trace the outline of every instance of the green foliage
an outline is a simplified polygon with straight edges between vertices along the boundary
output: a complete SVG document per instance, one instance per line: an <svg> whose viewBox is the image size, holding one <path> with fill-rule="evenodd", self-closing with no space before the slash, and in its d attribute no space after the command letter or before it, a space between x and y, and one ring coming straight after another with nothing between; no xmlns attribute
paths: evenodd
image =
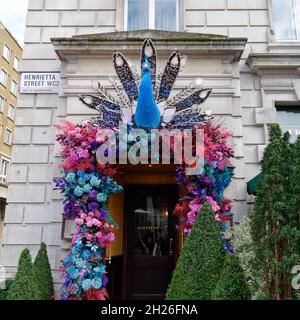
<svg viewBox="0 0 300 320"><path fill-rule="evenodd" d="M219 224L215 221L210 205L205 205L199 214L197 220L194 225L191 233L187 238L179 258L170 284L167 293L166 300L206 300L211 299L211 294L215 287L224 263L225 253L221 236Z"/></svg>
<svg viewBox="0 0 300 320"><path fill-rule="evenodd" d="M216 300L247 300L251 299L251 294L246 281L238 256L230 254L226 256L224 266L219 280L212 294L212 298Z"/></svg>
<svg viewBox="0 0 300 320"><path fill-rule="evenodd" d="M278 125L270 125L269 130L270 142L265 151L262 163L262 178L258 184L256 200L254 209L250 216L251 222L251 234L253 241L253 245L254 257L252 263L257 277L259 277L263 283L263 289L265 294L273 299L290 299L294 294L291 287L291 270L300 260L300 188L299 184L300 174L300 137L295 144L289 142L289 133L282 135L281 131Z"/></svg>
<svg viewBox="0 0 300 320"><path fill-rule="evenodd" d="M265 299L265 295L262 295L262 280L258 277L256 272L253 268L252 262L254 258L253 242L251 237L250 222L251 222L249 216L245 216L242 220L238 226L234 226L234 233L233 246L235 250L235 254L239 257L241 266L244 272L245 277L250 291L252 296L252 299L257 300Z"/></svg>
<svg viewBox="0 0 300 320"><path fill-rule="evenodd" d="M40 300L41 296L36 279L30 253L28 249L24 249L21 254L18 265L18 270L15 278L7 294L7 300Z"/></svg>
<svg viewBox="0 0 300 320"><path fill-rule="evenodd" d="M7 299L7 295L8 291L10 288L13 282L13 279L7 279L5 282L5 287L2 289L0 289L0 300L5 300Z"/></svg>
<svg viewBox="0 0 300 320"><path fill-rule="evenodd" d="M54 291L53 280L51 272L51 269L47 253L47 247L45 243L41 243L41 246L39 251L35 259L34 264L35 273L42 299L47 300L51 299L52 296L53 298Z"/></svg>

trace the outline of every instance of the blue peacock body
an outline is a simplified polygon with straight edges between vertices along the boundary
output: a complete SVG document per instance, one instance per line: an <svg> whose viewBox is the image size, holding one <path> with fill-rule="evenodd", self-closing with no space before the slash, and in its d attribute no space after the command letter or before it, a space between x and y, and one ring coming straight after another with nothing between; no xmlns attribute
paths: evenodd
<svg viewBox="0 0 300 320"><path fill-rule="evenodd" d="M161 128L178 129L182 129L191 128L196 125L207 120L211 117L210 112L202 112L199 107L210 95L212 90L209 88L200 88L196 80L184 89L172 97L170 97L172 89L181 69L187 62L187 58L176 51L171 54L162 73L157 75L156 70L156 61L157 57L156 50L153 43L150 39L146 39L143 44L141 52L141 76L137 73L133 73L129 64L124 56L118 51L113 54L113 62L117 74L124 91L120 90L120 85L116 80L109 78L111 84L114 89L114 95L110 94L99 82L94 86L97 91L97 94L80 95L80 99L84 104L93 109L98 110L101 116L91 119L94 124L115 127L121 122L129 124L133 127L151 129Z"/></svg>
<svg viewBox="0 0 300 320"><path fill-rule="evenodd" d="M153 93L151 78L150 71L150 65L148 61L148 57L146 57L145 61L142 66L142 77L139 88L139 92L137 106L135 114L135 123L138 128L158 128L160 124L160 113L158 107L154 98Z"/></svg>

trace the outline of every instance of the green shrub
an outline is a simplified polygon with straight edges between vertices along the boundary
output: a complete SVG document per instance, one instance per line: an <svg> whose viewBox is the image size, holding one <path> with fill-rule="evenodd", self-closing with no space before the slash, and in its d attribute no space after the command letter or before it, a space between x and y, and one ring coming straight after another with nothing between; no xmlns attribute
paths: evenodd
<svg viewBox="0 0 300 320"><path fill-rule="evenodd" d="M251 294L246 281L238 256L230 254L226 256L224 266L220 278L212 295L213 299L218 300L251 300Z"/></svg>
<svg viewBox="0 0 300 320"><path fill-rule="evenodd" d="M35 259L34 264L34 268L37 281L41 295L42 299L44 300L48 300L52 298L54 293L54 289L53 280L51 272L51 269L47 253L47 247L45 243L41 243L41 246L39 251Z"/></svg>
<svg viewBox="0 0 300 320"><path fill-rule="evenodd" d="M206 204L199 214L197 220L194 225L191 233L187 238L179 258L170 284L167 293L166 300L206 300L211 299L211 294L215 287L224 263L225 253L221 236L219 224L215 220L210 205Z"/></svg>
<svg viewBox="0 0 300 320"><path fill-rule="evenodd" d="M32 262L30 253L28 249L24 249L22 252L19 260L17 273L15 278L9 290L8 289L7 300L41 300L41 294L39 290Z"/></svg>
<svg viewBox="0 0 300 320"><path fill-rule="evenodd" d="M0 292L0 300L5 300L7 299L7 295L8 291L10 288L13 282L13 279L7 279L5 282L5 288L1 289Z"/></svg>

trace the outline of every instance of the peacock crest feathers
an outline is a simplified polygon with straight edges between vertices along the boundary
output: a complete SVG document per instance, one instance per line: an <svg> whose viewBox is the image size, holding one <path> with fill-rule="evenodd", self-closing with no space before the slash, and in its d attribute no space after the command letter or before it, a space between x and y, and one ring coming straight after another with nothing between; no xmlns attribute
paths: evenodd
<svg viewBox="0 0 300 320"><path fill-rule="evenodd" d="M141 52L141 73L133 72L130 65L122 53L116 51L113 55L113 61L114 67L119 79L120 83L112 78L108 78L114 90L113 96L98 82L94 84L97 94L80 95L80 100L89 107L98 111L100 116L91 120L95 125L117 127L121 121L140 128L156 128L161 127L173 129L180 129L191 128L195 125L208 120L211 116L210 112L201 112L201 106L210 95L213 89L205 88L200 89L201 84L199 80L194 81L185 88L171 98L172 89L181 69L187 64L187 57L175 51L170 55L162 72L157 72L157 54L153 43L150 39L146 39L143 44Z"/></svg>

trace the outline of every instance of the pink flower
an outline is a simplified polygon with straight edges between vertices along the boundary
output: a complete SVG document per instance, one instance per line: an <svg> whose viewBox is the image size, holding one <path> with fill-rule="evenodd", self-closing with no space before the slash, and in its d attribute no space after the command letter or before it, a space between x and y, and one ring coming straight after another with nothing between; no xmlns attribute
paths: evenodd
<svg viewBox="0 0 300 320"><path fill-rule="evenodd" d="M110 232L108 235L107 240L110 241L110 242L115 240L115 236L114 233Z"/></svg>
<svg viewBox="0 0 300 320"><path fill-rule="evenodd" d="M190 211L187 215L188 222L192 224L194 224L196 220L196 214L194 212Z"/></svg>
<svg viewBox="0 0 300 320"><path fill-rule="evenodd" d="M87 227L91 228L93 226L93 222L91 220L87 222Z"/></svg>
<svg viewBox="0 0 300 320"><path fill-rule="evenodd" d="M82 226L84 223L83 219L76 218L75 220L74 220L77 225Z"/></svg>
<svg viewBox="0 0 300 320"><path fill-rule="evenodd" d="M86 217L86 221L88 222L92 221L92 217L90 215Z"/></svg>
<svg viewBox="0 0 300 320"><path fill-rule="evenodd" d="M80 133L76 133L75 138L77 139L81 139L82 137Z"/></svg>
<svg viewBox="0 0 300 320"><path fill-rule="evenodd" d="M101 238L102 236L102 231L101 233L100 231L95 234L95 235L97 238Z"/></svg>
<svg viewBox="0 0 300 320"><path fill-rule="evenodd" d="M198 213L201 209L203 205L199 204L197 204L191 203L189 206L191 210L192 211L196 213Z"/></svg>
<svg viewBox="0 0 300 320"><path fill-rule="evenodd" d="M84 213L83 214L82 212L81 217L84 221L87 217L88 216Z"/></svg>
<svg viewBox="0 0 300 320"><path fill-rule="evenodd" d="M220 210L220 206L218 205L216 201L214 201L212 197L208 197L206 198L207 200L211 205L213 212L218 212Z"/></svg>
<svg viewBox="0 0 300 320"><path fill-rule="evenodd" d="M98 220L94 218L93 220L92 218L92 221L93 225L97 226L99 221Z"/></svg>
<svg viewBox="0 0 300 320"><path fill-rule="evenodd" d="M93 218L94 217L94 213L92 212L90 212L89 211L88 216Z"/></svg>
<svg viewBox="0 0 300 320"><path fill-rule="evenodd" d="M87 240L89 241L93 240L91 239L93 238L91 234L87 234L86 237Z"/></svg>
<svg viewBox="0 0 300 320"><path fill-rule="evenodd" d="M89 158L89 152L86 150L81 150L79 153L79 157L82 158L86 159Z"/></svg>

